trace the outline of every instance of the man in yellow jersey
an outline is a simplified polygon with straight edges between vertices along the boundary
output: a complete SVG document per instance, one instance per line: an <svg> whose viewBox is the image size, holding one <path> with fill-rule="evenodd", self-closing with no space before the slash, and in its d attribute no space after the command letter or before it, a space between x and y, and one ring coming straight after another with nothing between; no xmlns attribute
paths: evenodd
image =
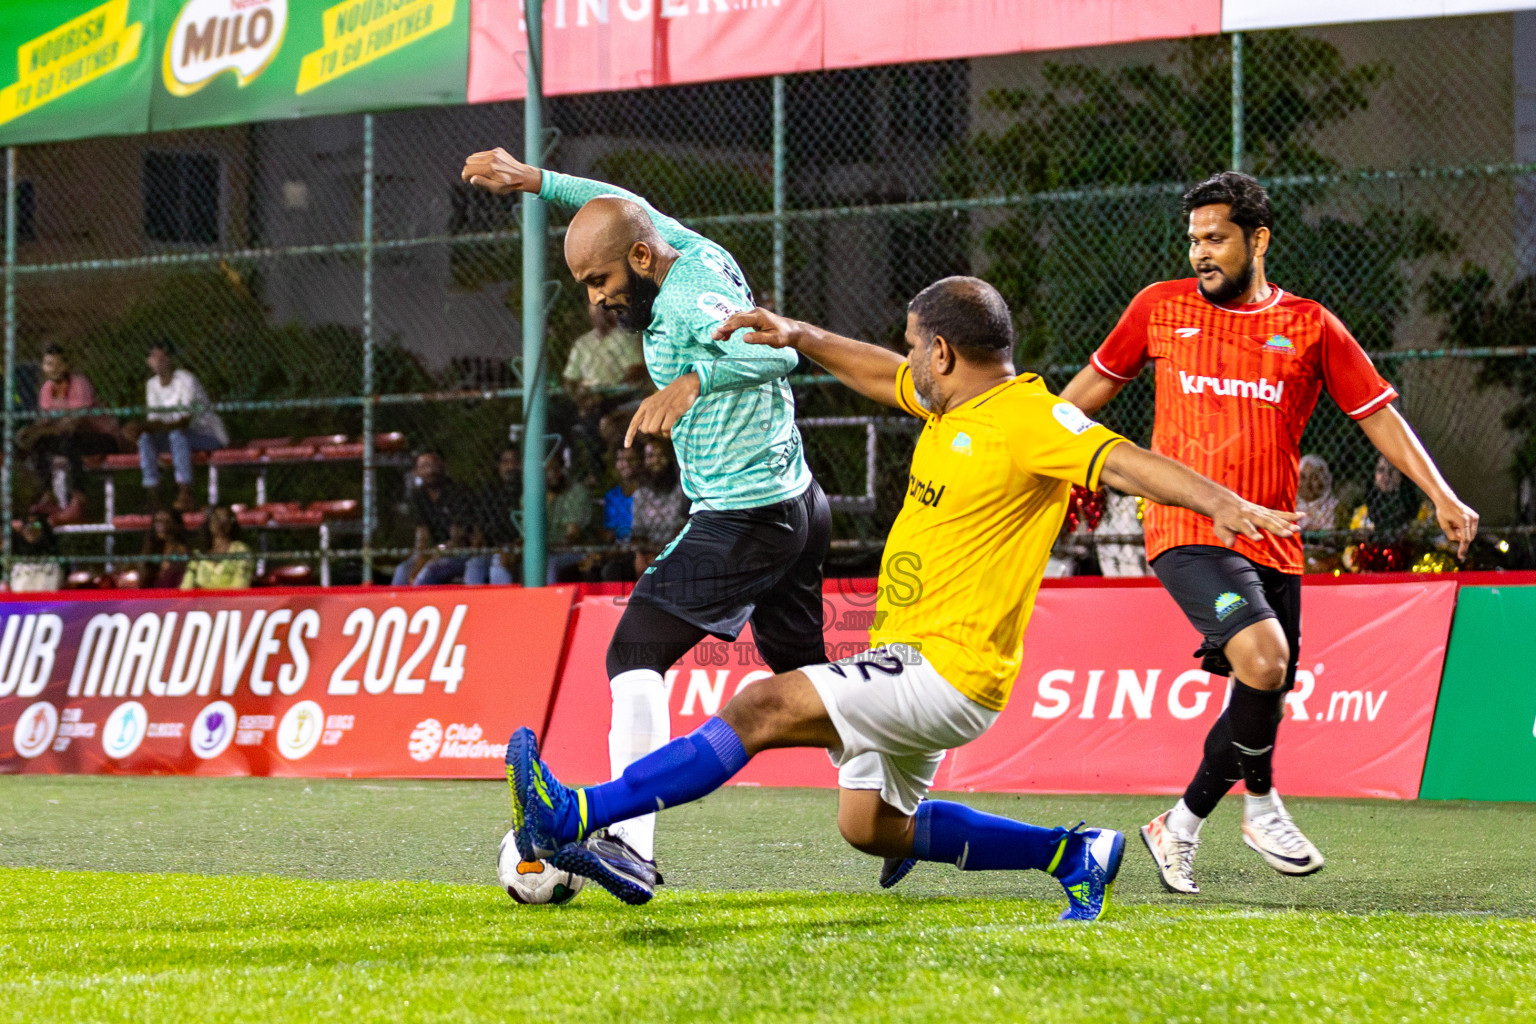
<svg viewBox="0 0 1536 1024"><path fill-rule="evenodd" d="M1038 869L1052 873L1067 890L1065 920L1099 918L1121 861L1124 836L1109 829L1048 829L926 797L946 751L977 738L997 719L1020 668L1024 630L1074 482L1095 490L1101 481L1126 492L1209 515L1223 541L1295 533L1294 516L1257 506L1178 463L1139 448L1053 396L1036 375L1015 373L1012 319L999 293L979 279L954 277L930 285L909 305L906 357L758 309L732 316L716 329L724 335L749 327L749 342L798 349L860 393L925 420L913 457L905 502L887 541L870 650L853 658L782 673L739 692L715 719L632 764L618 780L578 790L562 786L539 759L536 739L528 728L514 732L506 754L519 853L591 878L627 902L644 903L651 891L593 855L580 841L606 823L700 798L722 785L762 749L798 746L825 746L840 769L839 829L853 847L888 860L883 883L894 884L917 859L954 863L963 870Z"/></svg>

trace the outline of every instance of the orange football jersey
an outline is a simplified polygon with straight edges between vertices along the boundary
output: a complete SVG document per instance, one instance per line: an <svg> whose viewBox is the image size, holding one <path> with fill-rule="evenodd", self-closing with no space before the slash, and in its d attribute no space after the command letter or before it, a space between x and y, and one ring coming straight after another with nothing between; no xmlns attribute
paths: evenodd
<svg viewBox="0 0 1536 1024"><path fill-rule="evenodd" d="M1380 410L1397 397L1397 390L1379 375L1367 354L1339 319L1317 302L1292 295L1271 284L1271 294L1263 303L1227 308L1202 297L1194 278L1152 284L1135 297L1108 338L1091 357L1095 370L1116 381L1131 381L1149 360L1155 362L1155 417L1152 449L1197 470L1253 502L1287 512L1295 509L1302 433L1324 387L1346 416L1359 420ZM1148 503L1145 526L1148 560L1177 545L1220 545L1209 518L1184 509ZM1234 550L1260 564L1297 575L1303 571L1301 538L1280 539L1267 535L1258 543L1239 537Z"/></svg>

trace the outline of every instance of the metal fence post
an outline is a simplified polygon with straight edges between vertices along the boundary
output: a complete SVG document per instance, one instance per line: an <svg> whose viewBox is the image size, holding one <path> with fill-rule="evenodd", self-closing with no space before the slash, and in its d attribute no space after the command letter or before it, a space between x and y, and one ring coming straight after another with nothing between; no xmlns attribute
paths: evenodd
<svg viewBox="0 0 1536 1024"><path fill-rule="evenodd" d="M12 550L12 531L10 527L12 516L14 477L14 408L17 323L15 274L17 234L17 180L16 147L6 147L4 231L4 393L3 430L0 434L0 443L4 444L3 455L0 459L0 523L3 527L3 540L0 544L0 563L7 585L10 578Z"/></svg>
<svg viewBox="0 0 1536 1024"><path fill-rule="evenodd" d="M545 248L548 243L545 205L537 196L525 193L521 196L522 230L522 308L524 416L523 449L523 478L524 584L530 588L544 585L546 577L546 540L544 458L546 423L546 375L544 371L545 275ZM542 107L542 0L526 0L525 9L527 36L527 93L525 101L525 160L542 164L543 142Z"/></svg>
<svg viewBox="0 0 1536 1024"><path fill-rule="evenodd" d="M786 225L784 219L785 202L786 144L785 77L777 74L772 81L772 148L773 170L773 297L776 311L787 315L785 304L785 245Z"/></svg>
<svg viewBox="0 0 1536 1024"><path fill-rule="evenodd" d="M371 584L373 580L373 545L376 517L375 434L374 297L374 197L375 180L374 115L364 114L362 243L363 247L363 339L361 388L364 399L362 410L363 449L362 460L362 531L362 583Z"/></svg>
<svg viewBox="0 0 1536 1024"><path fill-rule="evenodd" d="M1231 170L1243 171L1245 155L1244 132L1244 33L1235 31L1231 37Z"/></svg>

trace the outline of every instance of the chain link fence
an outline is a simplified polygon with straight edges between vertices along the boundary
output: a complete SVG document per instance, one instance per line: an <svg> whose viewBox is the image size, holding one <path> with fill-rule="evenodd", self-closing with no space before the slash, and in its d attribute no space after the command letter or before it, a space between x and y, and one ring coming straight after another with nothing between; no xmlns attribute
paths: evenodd
<svg viewBox="0 0 1536 1024"><path fill-rule="evenodd" d="M1272 281L1333 308L1371 352L1451 482L1485 517L1476 566L1531 566L1536 476L1536 60L1520 60L1521 14L1284 31L549 99L546 165L630 187L731 249L763 302L857 338L898 344L910 296L945 274L978 274L1000 287L1018 317L1018 361L1061 388L1146 283L1189 274L1177 197L1196 179L1237 164L1269 185L1278 218L1268 268ZM277 581L383 581L413 550L414 453L437 451L475 509L475 525L443 542L497 559L517 545L518 481L502 475L509 444L539 444L584 493L588 524L550 532L564 572L589 574L626 557L602 528L602 495L618 483L610 442L631 390L560 386L573 342L591 328L583 294L565 275L559 239L569 212L552 212L546 381L553 381L549 439L521 438L523 385L537 377L522 365L519 205L458 184L465 154L499 144L520 151L521 103L313 119L19 148L10 158L6 316L11 427L1 496L12 519L54 513L59 554L82 580L185 558L157 539L151 511L174 503L238 505L260 576ZM915 424L852 395L805 365L795 382L808 457L835 505L834 573L871 573L903 495ZM231 437L221 451L198 455L189 494L144 488L128 424L144 421L148 348L165 342L202 383ZM1315 540L1321 568L1352 538L1343 530L1371 487L1376 455L1362 433L1324 398L1302 445L1328 462L1340 512ZM95 384L95 410L38 414L50 345ZM1104 411L1104 421L1144 443L1150 436L1152 392L1145 376ZM1078 571L1097 571L1091 536L1063 546ZM19 532L11 538L15 557L39 557L41 542Z"/></svg>

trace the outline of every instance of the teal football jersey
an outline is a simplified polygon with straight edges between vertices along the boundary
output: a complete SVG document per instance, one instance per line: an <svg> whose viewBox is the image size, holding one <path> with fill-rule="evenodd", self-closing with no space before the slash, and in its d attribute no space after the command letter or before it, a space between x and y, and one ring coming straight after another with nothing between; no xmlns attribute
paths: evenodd
<svg viewBox="0 0 1536 1024"><path fill-rule="evenodd" d="M645 363L652 381L661 389L689 371L697 373L702 390L698 399L674 426L672 437L684 490L693 503L693 511L746 509L779 502L801 495L812 481L795 421L795 401L787 377L799 360L794 350L746 344L740 331L724 341L713 340L712 332L725 318L754 306L744 275L729 251L656 210L642 197L612 185L544 170L539 197L562 206L579 207L599 196L617 196L636 202L649 214L663 240L681 254L665 276L653 308L653 319L642 335Z"/></svg>

